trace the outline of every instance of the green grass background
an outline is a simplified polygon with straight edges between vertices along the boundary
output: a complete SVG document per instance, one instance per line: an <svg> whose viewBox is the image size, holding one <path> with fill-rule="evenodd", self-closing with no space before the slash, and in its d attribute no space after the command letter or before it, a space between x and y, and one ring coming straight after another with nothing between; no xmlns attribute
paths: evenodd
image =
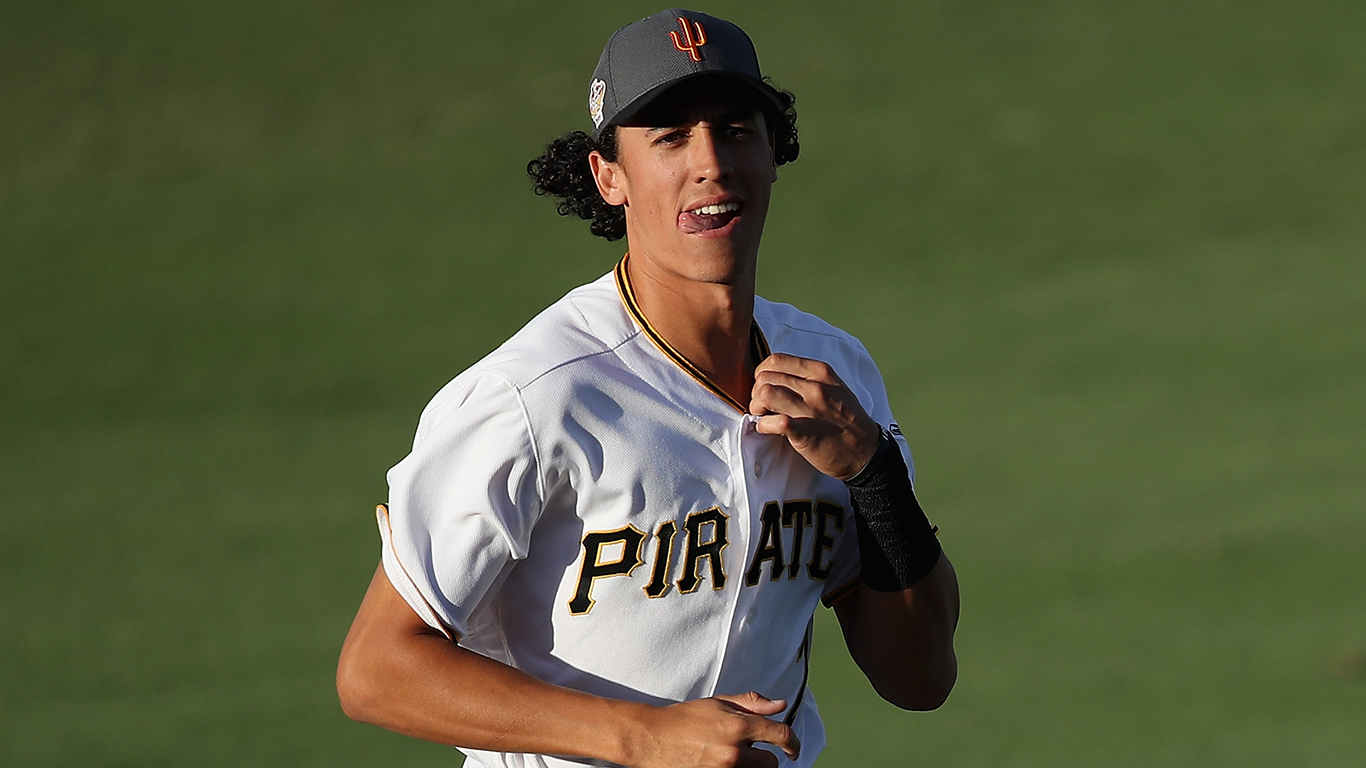
<svg viewBox="0 0 1366 768"><path fill-rule="evenodd" d="M962 578L961 682L942 711L908 715L880 702L855 670L823 610L813 680L831 735L821 766L1350 766L1366 756L1366 397L1366 4L1213 0L912 0L908 2L714 2L703 9L737 20L755 37L766 69L799 95L803 157L782 172L763 250L761 293L812 310L861 337L877 357L918 459L919 487ZM0 763L9 766L456 765L455 753L347 721L331 685L338 647L378 556L371 512L428 396L570 287L605 272L621 253L529 193L522 167L552 135L583 126L586 81L607 33L659 8L638 3L4 2L0 15Z"/></svg>

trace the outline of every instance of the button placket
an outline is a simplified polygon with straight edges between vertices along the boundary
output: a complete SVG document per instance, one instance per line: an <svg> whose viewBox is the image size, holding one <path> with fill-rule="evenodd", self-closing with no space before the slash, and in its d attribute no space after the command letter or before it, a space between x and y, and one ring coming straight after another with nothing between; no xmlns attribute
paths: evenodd
<svg viewBox="0 0 1366 768"><path fill-rule="evenodd" d="M726 552L727 563L734 568L737 588L729 594L728 616L731 630L722 647L726 649L717 670L737 660L731 653L731 641L748 634L749 621L744 618L751 612L753 596L750 591L743 588L743 576L755 533L754 527L758 511L752 508L751 491L752 479L748 472L753 452L753 441L757 435L753 416L743 413L739 426L732 433L735 452L730 465L735 488L733 526L734 537ZM713 687L717 679L712 679Z"/></svg>
<svg viewBox="0 0 1366 768"><path fill-rule="evenodd" d="M739 472L741 484L741 498L736 502L743 505L745 512L743 525L736 526L739 531L743 531L744 547L736 561L737 572L741 579L748 564L749 554L752 550L759 523L759 509L753 506L757 477L762 472L758 449L763 437L757 432L755 416L744 414L740 425L736 467ZM738 590L737 599L732 609L732 621L737 635L747 635L753 630L755 592L742 587ZM749 471L758 469L752 476Z"/></svg>

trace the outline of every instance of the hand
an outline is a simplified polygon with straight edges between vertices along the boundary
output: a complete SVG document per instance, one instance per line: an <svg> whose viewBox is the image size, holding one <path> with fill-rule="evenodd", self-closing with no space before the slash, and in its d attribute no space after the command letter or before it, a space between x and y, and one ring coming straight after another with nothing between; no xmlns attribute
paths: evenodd
<svg viewBox="0 0 1366 768"><path fill-rule="evenodd" d="M774 754L752 747L757 741L780 747L791 759L796 759L800 751L800 744L789 726L767 719L787 709L785 700L768 700L754 691L740 695L726 695L690 701L661 708L652 708L642 725L641 736L632 746L627 764L634 768L776 768L778 761Z"/></svg>
<svg viewBox="0 0 1366 768"><path fill-rule="evenodd" d="M864 411L858 400L829 365L822 362L790 355L774 353L756 367L749 413L759 417L756 427L760 433L785 436L796 451L818 470L839 480L851 479L871 460L877 447L881 427Z"/></svg>

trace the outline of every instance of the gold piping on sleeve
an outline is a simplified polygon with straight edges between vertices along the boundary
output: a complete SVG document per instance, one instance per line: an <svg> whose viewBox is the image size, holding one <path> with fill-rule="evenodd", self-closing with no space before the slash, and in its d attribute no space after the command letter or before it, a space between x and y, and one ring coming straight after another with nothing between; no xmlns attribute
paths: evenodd
<svg viewBox="0 0 1366 768"><path fill-rule="evenodd" d="M447 639L458 643L461 638L459 634L445 625L421 591L416 587L416 583L408 573L402 562L398 557L397 551L393 544L393 536L387 504L379 504L375 509L377 517L387 532L386 540L397 564L414 591L422 601L432 621L426 621L427 617L422 617L429 625L435 622L437 628L446 635Z"/></svg>
<svg viewBox="0 0 1366 768"><path fill-rule="evenodd" d="M821 601L827 608L831 608L837 603L853 594L856 589L861 582L860 576L856 576L837 587L829 591L826 595L822 596Z"/></svg>
<svg viewBox="0 0 1366 768"><path fill-rule="evenodd" d="M619 262L614 271L619 294L628 312L655 346L690 376L741 413L747 413L747 408L733 398L709 378L705 373L668 343L648 321L638 305L627 271L628 253ZM757 321L752 321L750 336L751 351L757 364L770 355L769 345Z"/></svg>

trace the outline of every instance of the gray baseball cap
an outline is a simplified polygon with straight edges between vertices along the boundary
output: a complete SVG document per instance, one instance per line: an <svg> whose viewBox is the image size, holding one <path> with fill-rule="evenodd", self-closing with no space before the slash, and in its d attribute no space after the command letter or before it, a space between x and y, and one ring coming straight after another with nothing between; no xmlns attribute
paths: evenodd
<svg viewBox="0 0 1366 768"><path fill-rule="evenodd" d="M593 75L589 91L589 113L594 126L592 136L597 140L608 126L624 123L658 95L677 83L700 75L717 74L732 76L747 83L781 110L789 106L775 89L763 81L753 43L743 30L731 22L698 12L681 9L669 9L619 28L607 42Z"/></svg>

